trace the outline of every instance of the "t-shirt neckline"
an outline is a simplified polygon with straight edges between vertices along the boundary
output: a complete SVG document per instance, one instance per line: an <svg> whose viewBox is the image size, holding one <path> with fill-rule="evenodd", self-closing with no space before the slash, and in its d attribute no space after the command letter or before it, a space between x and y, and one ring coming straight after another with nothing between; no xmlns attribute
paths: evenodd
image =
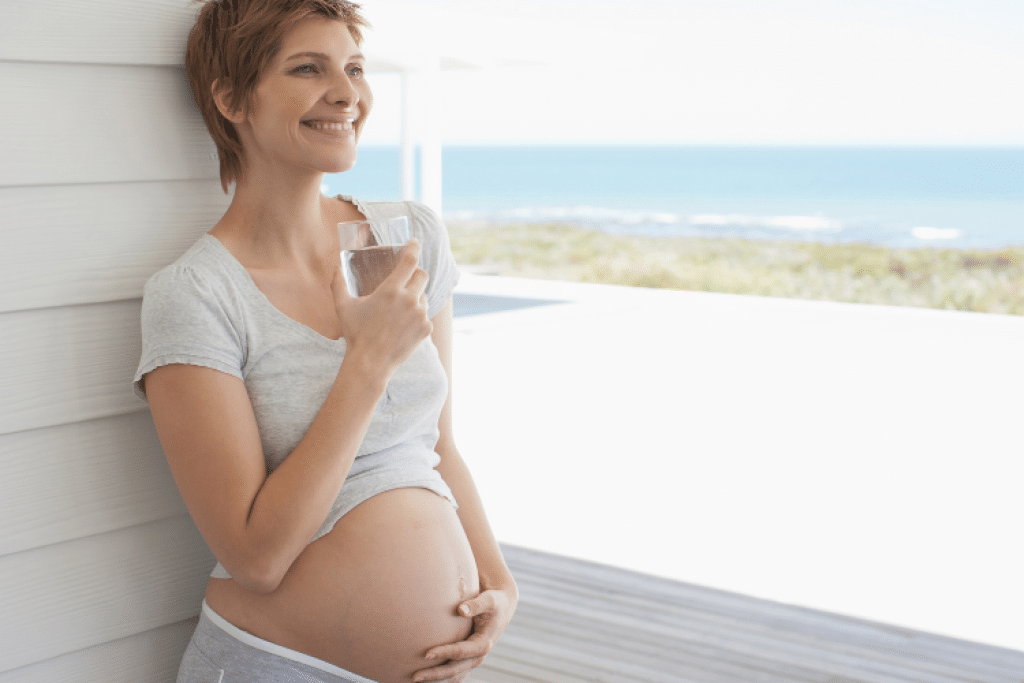
<svg viewBox="0 0 1024 683"><path fill-rule="evenodd" d="M344 336L337 339L332 339L323 335L317 331L289 316L275 306L258 287L244 266L219 239L209 233L205 233L199 238L213 243L215 251L220 254L221 260L234 270L239 278L250 291L250 296L258 301L260 305L273 311L275 315L285 320L291 326L306 335L334 346L343 346L347 343ZM370 221L371 217L362 202L348 195L337 194L336 198L350 202Z"/></svg>

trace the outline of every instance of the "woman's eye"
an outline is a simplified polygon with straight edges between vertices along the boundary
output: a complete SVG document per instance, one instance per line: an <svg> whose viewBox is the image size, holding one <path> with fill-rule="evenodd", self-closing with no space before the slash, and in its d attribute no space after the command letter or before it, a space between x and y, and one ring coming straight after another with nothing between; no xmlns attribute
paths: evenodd
<svg viewBox="0 0 1024 683"><path fill-rule="evenodd" d="M304 64L293 69L293 73L313 73L317 72L317 67L312 64Z"/></svg>
<svg viewBox="0 0 1024 683"><path fill-rule="evenodd" d="M364 74L363 66L357 66L350 67L349 72L350 76L357 78L362 78Z"/></svg>

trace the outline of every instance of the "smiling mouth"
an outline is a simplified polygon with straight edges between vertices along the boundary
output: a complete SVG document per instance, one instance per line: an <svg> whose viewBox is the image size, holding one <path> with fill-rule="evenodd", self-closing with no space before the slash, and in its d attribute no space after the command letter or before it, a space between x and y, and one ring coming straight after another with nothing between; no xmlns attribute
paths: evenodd
<svg viewBox="0 0 1024 683"><path fill-rule="evenodd" d="M315 120L302 121L302 125L309 127L320 132L326 132L330 133L341 132L349 132L354 130L354 120L350 119L342 122L331 122Z"/></svg>

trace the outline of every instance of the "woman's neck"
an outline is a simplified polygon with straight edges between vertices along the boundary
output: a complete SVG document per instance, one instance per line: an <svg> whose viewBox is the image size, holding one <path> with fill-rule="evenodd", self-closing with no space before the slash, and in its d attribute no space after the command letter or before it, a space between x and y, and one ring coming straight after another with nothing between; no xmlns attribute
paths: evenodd
<svg viewBox="0 0 1024 683"><path fill-rule="evenodd" d="M232 202L226 213L210 233L217 238L249 269L300 268L320 268L338 247L336 237L329 228L336 211L326 203L336 201L323 196L320 190L323 174L316 174L301 178L281 178L271 181L264 177L238 181Z"/></svg>

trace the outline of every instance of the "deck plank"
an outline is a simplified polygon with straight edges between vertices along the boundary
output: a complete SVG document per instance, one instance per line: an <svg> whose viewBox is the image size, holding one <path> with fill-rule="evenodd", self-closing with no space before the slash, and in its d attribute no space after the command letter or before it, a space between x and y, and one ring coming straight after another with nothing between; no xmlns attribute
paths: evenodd
<svg viewBox="0 0 1024 683"><path fill-rule="evenodd" d="M797 671L794 666L784 675L765 667L739 666L718 656L718 652L695 652L677 640L665 639L658 641L641 637L630 639L600 632L596 629L587 632L587 624L574 623L517 613L517 627L527 630L529 639L541 640L548 646L558 647L590 665L603 658L614 657L616 661L629 664L635 670L642 666L650 670L651 676L639 676L644 680L661 680L676 681L681 672L686 672L688 678L706 683L726 683L740 679L754 683L796 683L815 680L813 670ZM509 644L527 650L513 639Z"/></svg>
<svg viewBox="0 0 1024 683"><path fill-rule="evenodd" d="M1024 653L1017 651L821 611L741 595L591 563L534 552L530 556L517 558L528 580L535 582L547 580L549 585L561 590L571 591L585 586L602 591L609 602L651 600L650 605L673 605L690 606L708 614L734 615L744 624L762 623L781 630L814 634L827 632L827 640L879 649L889 649L920 658L961 662L968 661L979 667L989 668L995 673L1010 671L1016 674L1024 668ZM573 576L572 584L566 585L564 578L567 572Z"/></svg>
<svg viewBox="0 0 1024 683"><path fill-rule="evenodd" d="M506 559L520 587L520 603L517 614L492 654L470 680L480 683L603 681L609 683L663 682L670 683L1024 683L1024 652L997 647L718 590L515 546L503 545Z"/></svg>
<svg viewBox="0 0 1024 683"><path fill-rule="evenodd" d="M531 637L542 637L550 641L564 639L557 633L585 633L585 645L579 648L589 651L598 647L604 652L628 651L630 659L656 661L670 671L700 672L700 681L719 683L740 679L758 683L792 683L817 680L818 670L750 656L741 666L734 663L735 655L729 650L703 643L685 642L680 639L612 628L607 625L584 619L569 619L547 611L540 615L532 613L530 605L523 605L516 614L517 626L528 629Z"/></svg>
<svg viewBox="0 0 1024 683"><path fill-rule="evenodd" d="M891 653L889 647L875 648L853 645L821 635L802 634L783 628L769 628L750 620L746 622L736 617L726 619L694 610L681 611L666 605L651 605L631 612L610 601L604 604L582 598L577 594L571 610L592 623L614 624L626 629L656 631L663 634L675 633L692 641L718 645L744 658L755 657L806 667L818 667L823 660L834 666L845 665L847 675L855 672L858 664L879 673L878 683L907 680L912 676L923 683L954 683L957 669L940 662L915 660L912 665L903 657ZM534 587L536 595L549 603L559 599L558 591L538 590ZM573 587L566 587L567 598L572 599Z"/></svg>

